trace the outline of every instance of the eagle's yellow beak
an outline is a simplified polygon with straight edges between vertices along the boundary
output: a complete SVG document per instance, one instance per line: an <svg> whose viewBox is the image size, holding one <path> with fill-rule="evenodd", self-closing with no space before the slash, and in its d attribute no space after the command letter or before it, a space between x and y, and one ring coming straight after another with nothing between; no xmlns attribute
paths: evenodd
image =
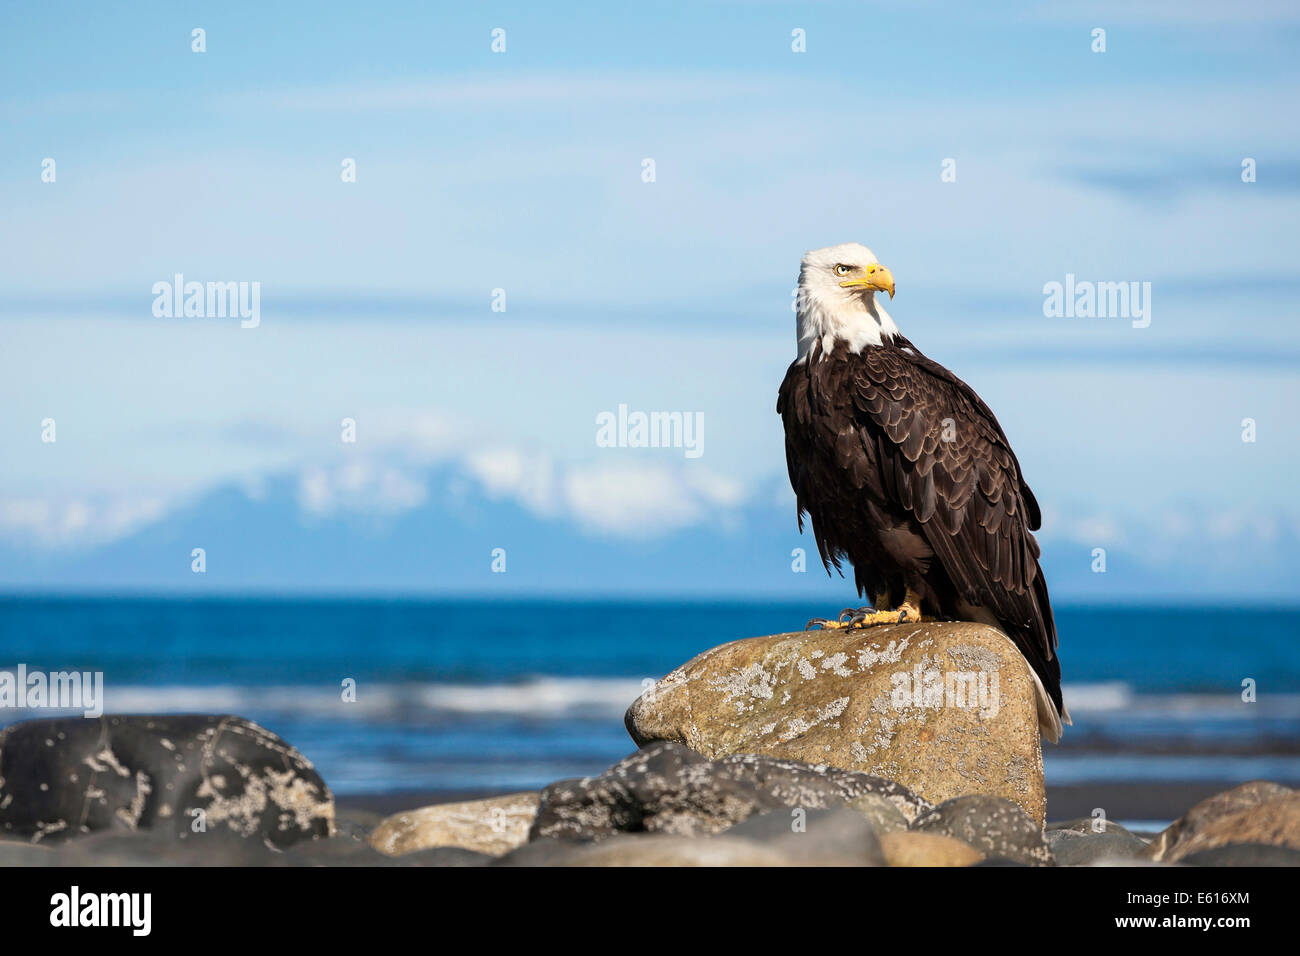
<svg viewBox="0 0 1300 956"><path fill-rule="evenodd" d="M893 276L889 269L882 265L874 264L865 267L861 276L849 279L840 283L842 288L858 288L869 290L887 292L892 300L895 290L895 284Z"/></svg>

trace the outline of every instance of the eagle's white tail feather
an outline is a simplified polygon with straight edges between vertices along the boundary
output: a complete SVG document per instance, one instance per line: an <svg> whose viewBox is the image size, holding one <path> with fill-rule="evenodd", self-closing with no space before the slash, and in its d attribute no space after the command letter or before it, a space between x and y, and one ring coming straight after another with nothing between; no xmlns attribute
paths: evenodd
<svg viewBox="0 0 1300 956"><path fill-rule="evenodd" d="M1062 712L1058 714L1055 706L1036 672L1026 659L1027 668L1035 686L1036 706L1040 732L1045 739L1052 743L1058 743L1063 735L1063 725L1073 725L1067 708L1062 707ZM1002 631L1001 626L991 611L983 606L963 605L960 609L964 618L988 625ZM1016 648L1023 658L1023 653Z"/></svg>
<svg viewBox="0 0 1300 956"><path fill-rule="evenodd" d="M1060 715L1036 672L1031 666L1027 668L1035 684L1037 711L1040 732L1045 739L1052 743L1058 743L1063 735L1063 724L1073 724L1065 707Z"/></svg>

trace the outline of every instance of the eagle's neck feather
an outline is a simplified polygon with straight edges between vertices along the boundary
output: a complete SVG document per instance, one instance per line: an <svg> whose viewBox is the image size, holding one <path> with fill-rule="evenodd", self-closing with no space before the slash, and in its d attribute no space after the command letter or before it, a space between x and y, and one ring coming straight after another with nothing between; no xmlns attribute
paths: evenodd
<svg viewBox="0 0 1300 956"><path fill-rule="evenodd" d="M881 304L876 301L874 295L859 296L828 306L813 297L808 298L797 313L798 361L805 361L816 342L821 342L821 355L830 354L837 340L843 340L852 354L860 353L864 347L880 347L886 339L899 335L899 329Z"/></svg>

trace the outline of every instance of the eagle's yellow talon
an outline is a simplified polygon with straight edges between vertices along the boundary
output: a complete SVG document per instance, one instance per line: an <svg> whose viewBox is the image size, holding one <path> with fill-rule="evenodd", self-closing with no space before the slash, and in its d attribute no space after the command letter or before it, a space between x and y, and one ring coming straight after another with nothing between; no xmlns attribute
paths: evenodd
<svg viewBox="0 0 1300 956"><path fill-rule="evenodd" d="M836 620L814 618L805 626L805 630L811 630L815 626L824 629L863 629L874 626L907 623L920 623L926 620L919 609L919 600L909 593L907 601L897 609L892 611L878 611L871 607L864 607L856 609L844 609Z"/></svg>
<svg viewBox="0 0 1300 956"><path fill-rule="evenodd" d="M804 629L805 631L814 629L814 627L825 630L834 629L847 629L850 625L846 621L838 619L833 620L821 618L815 618L808 621Z"/></svg>

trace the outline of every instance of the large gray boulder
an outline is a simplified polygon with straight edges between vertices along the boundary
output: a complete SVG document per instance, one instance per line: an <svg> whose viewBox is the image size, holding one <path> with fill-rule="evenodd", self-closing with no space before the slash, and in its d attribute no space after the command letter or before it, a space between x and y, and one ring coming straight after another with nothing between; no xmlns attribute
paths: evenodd
<svg viewBox="0 0 1300 956"><path fill-rule="evenodd" d="M751 638L717 646L693 658L649 688L627 711L625 724L638 746L657 741L677 741L714 760L733 754L754 754L838 767L895 781L936 804L960 795L989 794L1015 801L1041 827L1045 820L1045 789L1034 677L1023 656L1001 631L983 624L942 622L875 627L861 630L815 630Z"/></svg>
<svg viewBox="0 0 1300 956"><path fill-rule="evenodd" d="M765 811L796 808L810 810L843 805L853 798L875 793L886 799L908 820L931 807L899 784L860 773L755 755L733 755L713 762L678 743L658 743L633 754L596 777L560 781L543 789L530 839L555 838L595 841L621 833L646 832L691 836L715 833Z"/></svg>
<svg viewBox="0 0 1300 956"><path fill-rule="evenodd" d="M1055 862L1042 830L1019 806L1009 800L985 795L970 795L946 801L920 817L911 826L912 831L937 833L957 839L979 851L988 860L1006 860L1028 866L1048 866Z"/></svg>
<svg viewBox="0 0 1300 956"><path fill-rule="evenodd" d="M330 835L334 818L333 794L308 760L281 737L238 716L170 715L50 719L18 723L0 731L0 838L52 843L107 832L156 831L180 839L220 831L276 849Z"/></svg>
<svg viewBox="0 0 1300 956"><path fill-rule="evenodd" d="M884 866L885 858L873 827L861 814L846 808L810 810L783 808L754 816L715 835L689 836L664 833L627 832L592 842L550 839L538 839L497 860L494 865L513 866L801 866L841 867Z"/></svg>
<svg viewBox="0 0 1300 956"><path fill-rule="evenodd" d="M1208 798L1195 806L1156 837L1142 853L1144 858L1160 861L1175 861L1192 854L1233 844L1267 844L1300 850L1300 792L1268 781L1251 781Z"/></svg>
<svg viewBox="0 0 1300 956"><path fill-rule="evenodd" d="M369 836L370 845L386 855L397 856L438 847L453 847L493 856L501 856L526 842L538 808L539 798L537 792L524 792L478 800L433 805L397 813L383 820Z"/></svg>

